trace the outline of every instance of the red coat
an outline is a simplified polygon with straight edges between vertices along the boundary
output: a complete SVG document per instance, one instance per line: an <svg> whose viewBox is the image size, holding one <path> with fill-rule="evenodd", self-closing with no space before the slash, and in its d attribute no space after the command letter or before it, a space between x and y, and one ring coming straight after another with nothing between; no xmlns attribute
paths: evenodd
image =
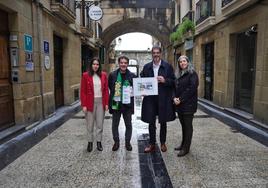
<svg viewBox="0 0 268 188"><path fill-rule="evenodd" d="M83 107L87 107L87 110L93 112L94 102L94 92L93 77L88 74L88 72L84 72L82 76L81 83L80 95L81 105ZM108 105L109 97L108 85L108 81L107 76L105 72L102 72L101 75L101 83L102 99L103 107L105 110L105 106Z"/></svg>

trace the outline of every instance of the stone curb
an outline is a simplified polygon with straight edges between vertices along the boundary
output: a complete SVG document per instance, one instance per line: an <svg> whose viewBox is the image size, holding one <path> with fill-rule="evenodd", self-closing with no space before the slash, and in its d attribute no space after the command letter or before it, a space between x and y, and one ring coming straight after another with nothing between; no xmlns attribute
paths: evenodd
<svg viewBox="0 0 268 188"><path fill-rule="evenodd" d="M219 120L223 122L227 125L234 129L251 138L257 141L266 146L268 146L268 132L259 128L256 127L252 124L246 123L224 112L224 110L220 108L218 109L217 107L211 106L199 101L198 104L198 108L203 111L214 117Z"/></svg>
<svg viewBox="0 0 268 188"><path fill-rule="evenodd" d="M24 153L51 133L58 128L72 116L81 110L80 106L80 102L79 102L69 106L61 108L56 111L55 115L43 121L38 125L31 129L30 129L25 132L6 142L1 145L0 146L0 171L4 168L9 164L15 160L21 155Z"/></svg>

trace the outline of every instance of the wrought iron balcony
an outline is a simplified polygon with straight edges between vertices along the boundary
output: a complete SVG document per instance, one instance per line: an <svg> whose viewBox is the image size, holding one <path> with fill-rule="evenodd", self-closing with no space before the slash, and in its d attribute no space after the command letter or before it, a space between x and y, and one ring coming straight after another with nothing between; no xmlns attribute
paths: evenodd
<svg viewBox="0 0 268 188"><path fill-rule="evenodd" d="M51 11L58 16L68 24L76 22L75 21L75 1L73 0L51 0Z"/></svg>

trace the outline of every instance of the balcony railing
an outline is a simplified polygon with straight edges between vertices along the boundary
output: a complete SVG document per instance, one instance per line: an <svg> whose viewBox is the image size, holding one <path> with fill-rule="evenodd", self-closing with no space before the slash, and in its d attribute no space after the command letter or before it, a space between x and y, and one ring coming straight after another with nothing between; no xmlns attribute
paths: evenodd
<svg viewBox="0 0 268 188"><path fill-rule="evenodd" d="M212 5L212 0L200 0L196 5L196 25L200 24L202 22L208 18L208 17L213 16L214 16L214 13Z"/></svg>
<svg viewBox="0 0 268 188"><path fill-rule="evenodd" d="M222 0L222 7L226 6L228 4L234 0Z"/></svg>

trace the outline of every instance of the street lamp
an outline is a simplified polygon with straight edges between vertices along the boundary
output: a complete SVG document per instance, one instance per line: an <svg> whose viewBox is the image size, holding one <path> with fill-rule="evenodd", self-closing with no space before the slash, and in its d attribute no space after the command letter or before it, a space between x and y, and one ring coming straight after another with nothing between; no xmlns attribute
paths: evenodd
<svg viewBox="0 0 268 188"><path fill-rule="evenodd" d="M120 36L118 39L118 43L121 44L122 40Z"/></svg>

